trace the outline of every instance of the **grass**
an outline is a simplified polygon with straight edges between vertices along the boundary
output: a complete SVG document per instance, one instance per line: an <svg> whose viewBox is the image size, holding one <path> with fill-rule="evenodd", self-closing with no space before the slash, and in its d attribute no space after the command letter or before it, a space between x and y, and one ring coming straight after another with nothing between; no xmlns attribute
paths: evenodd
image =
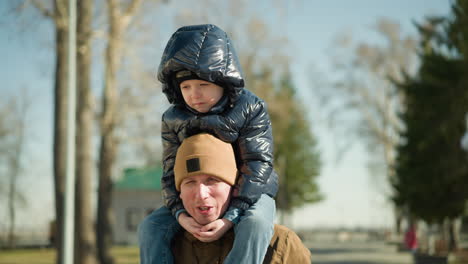
<svg viewBox="0 0 468 264"><path fill-rule="evenodd" d="M47 248L43 248L41 249L22 249L4 250L0 250L0 264L55 264L56 254L55 249ZM139 264L139 254L138 247L115 247L111 249L111 253L114 257L116 261L116 264Z"/></svg>
<svg viewBox="0 0 468 264"><path fill-rule="evenodd" d="M50 264L54 263L55 257L55 249L14 249L10 250L0 250L0 264L24 264L28 263L33 264L31 263L38 264Z"/></svg>

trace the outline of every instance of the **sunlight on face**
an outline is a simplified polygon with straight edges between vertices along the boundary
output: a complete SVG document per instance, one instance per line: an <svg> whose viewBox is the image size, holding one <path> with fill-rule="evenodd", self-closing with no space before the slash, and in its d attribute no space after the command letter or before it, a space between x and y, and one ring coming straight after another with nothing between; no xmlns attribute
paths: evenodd
<svg viewBox="0 0 468 264"><path fill-rule="evenodd" d="M207 175L197 175L195 176L191 176L184 179L181 184L181 190L180 197L182 200L185 208L190 215L200 224L205 225L221 217L229 206L231 186L225 182L216 177Z"/></svg>
<svg viewBox="0 0 468 264"><path fill-rule="evenodd" d="M210 82L202 80L192 79L194 80L189 80L183 81L180 85L181 92L185 102L188 106L192 108L201 113L206 113L220 100L223 95L224 90L222 87Z"/></svg>

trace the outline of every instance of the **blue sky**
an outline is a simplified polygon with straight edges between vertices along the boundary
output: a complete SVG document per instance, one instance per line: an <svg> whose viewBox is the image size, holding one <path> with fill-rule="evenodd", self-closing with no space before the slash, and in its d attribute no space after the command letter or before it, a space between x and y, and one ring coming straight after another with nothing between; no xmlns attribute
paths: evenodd
<svg viewBox="0 0 468 264"><path fill-rule="evenodd" d="M344 32L352 33L358 41L375 42L379 40L371 28L379 18L386 17L399 22L404 32L410 34L416 33L412 21L421 21L425 15L434 14L445 15L449 13L449 1L439 0L358 0L348 1L331 0L327 1L304 0L286 2L281 16L277 16L278 12L269 10L268 0L258 2L267 9L260 11L262 16L273 23L278 35L286 35L290 42L289 54L292 58L292 69L298 90L306 102L314 102L309 91L311 83L309 71L311 66L327 74L332 74L329 69L329 50L337 34ZM29 199L29 208L20 213L23 219L29 219L34 215L41 215L35 223L42 225L53 212L51 159L52 125L52 95L53 73L51 25L47 23L16 23L13 14L9 13L0 20L0 76L3 83L0 89L0 98L5 98L5 94L15 93L25 87L33 100L32 110L27 119L32 128L28 133L30 139L24 174L20 180ZM358 141L339 164L334 161L336 154L334 140L327 131L323 118L319 116L320 109L310 106L312 126L319 140L324 162L322 174L319 180L320 187L327 198L324 202L299 209L292 216L292 226L297 228L304 227L333 226L343 225L348 226L368 225L375 226L388 226L392 225L391 208L379 192L372 184L366 168L366 154ZM168 27L160 34L166 40L176 28ZM5 1L0 3L0 14L6 14ZM0 223L6 213L0 211ZM154 47L164 46L165 40L163 44L159 43ZM32 17L38 15L26 14Z"/></svg>

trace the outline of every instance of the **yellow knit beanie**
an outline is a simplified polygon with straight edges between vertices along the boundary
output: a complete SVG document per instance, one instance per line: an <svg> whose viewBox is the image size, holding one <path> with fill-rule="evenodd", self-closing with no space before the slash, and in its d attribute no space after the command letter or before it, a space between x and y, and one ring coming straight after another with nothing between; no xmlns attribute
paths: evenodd
<svg viewBox="0 0 468 264"><path fill-rule="evenodd" d="M209 134L203 133L186 138L179 147L176 156L174 171L176 188L179 192L182 180L189 176L198 175L209 175L217 177L231 185L235 185L237 174L237 169L235 157L232 145L221 140Z"/></svg>

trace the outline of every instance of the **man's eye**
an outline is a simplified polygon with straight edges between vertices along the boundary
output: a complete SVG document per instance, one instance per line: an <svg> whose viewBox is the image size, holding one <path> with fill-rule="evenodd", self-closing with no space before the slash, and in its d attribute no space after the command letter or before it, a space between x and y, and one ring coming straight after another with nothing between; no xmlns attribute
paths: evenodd
<svg viewBox="0 0 468 264"><path fill-rule="evenodd" d="M209 178L208 181L214 183L216 183L220 181L221 180L219 180L216 178Z"/></svg>

